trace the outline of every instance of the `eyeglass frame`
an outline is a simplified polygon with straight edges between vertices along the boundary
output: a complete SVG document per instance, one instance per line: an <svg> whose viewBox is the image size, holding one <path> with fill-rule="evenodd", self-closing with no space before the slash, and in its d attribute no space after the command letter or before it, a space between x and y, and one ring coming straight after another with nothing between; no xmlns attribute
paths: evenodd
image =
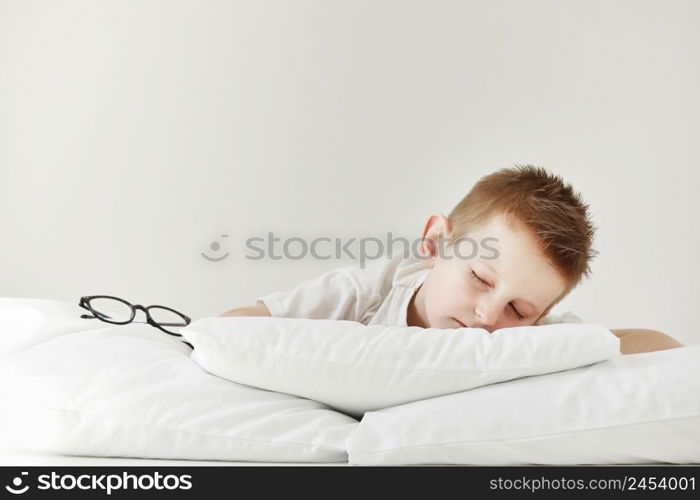
<svg viewBox="0 0 700 500"><path fill-rule="evenodd" d="M159 323L152 318L148 310L152 308L159 308L168 310L184 318L186 324L177 326L183 327L191 324L191 318L184 314L176 310L166 306L158 305L150 305L145 307L139 304L133 304L119 297L104 295L95 295L91 296L81 296L79 303L79 307L84 308L95 316L81 315L81 318L88 319L97 319L112 324L123 325L131 323L135 318L137 310L141 310L145 313L146 319L146 323L154 327L171 336L182 337L181 334L168 331L161 327L161 325L173 325L170 323ZM129 320L125 321L116 321L105 319L106 314L99 313L90 306L90 300L99 298L112 299L123 303L131 308L131 316ZM183 340L183 342L193 349L192 344Z"/></svg>

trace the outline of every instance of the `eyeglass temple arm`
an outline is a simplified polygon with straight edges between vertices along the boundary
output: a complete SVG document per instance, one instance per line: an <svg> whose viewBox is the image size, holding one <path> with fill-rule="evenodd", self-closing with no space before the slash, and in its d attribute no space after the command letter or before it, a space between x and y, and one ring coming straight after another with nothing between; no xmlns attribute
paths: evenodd
<svg viewBox="0 0 700 500"><path fill-rule="evenodd" d="M97 319L96 316L86 315L88 314L84 314L79 317L86 319ZM96 312L95 313L96 315L105 318L112 319L110 316Z"/></svg>

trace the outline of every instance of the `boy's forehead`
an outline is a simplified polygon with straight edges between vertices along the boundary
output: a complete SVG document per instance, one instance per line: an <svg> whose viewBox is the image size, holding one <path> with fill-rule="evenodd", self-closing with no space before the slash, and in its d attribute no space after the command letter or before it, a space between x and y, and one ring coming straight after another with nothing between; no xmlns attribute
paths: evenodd
<svg viewBox="0 0 700 500"><path fill-rule="evenodd" d="M516 258L530 257L538 260L547 261L541 250L538 242L532 231L519 221L512 219L507 221L504 216L493 216L487 222L469 232L464 236L478 244L479 248L493 248L499 250L499 253L506 253L509 257Z"/></svg>

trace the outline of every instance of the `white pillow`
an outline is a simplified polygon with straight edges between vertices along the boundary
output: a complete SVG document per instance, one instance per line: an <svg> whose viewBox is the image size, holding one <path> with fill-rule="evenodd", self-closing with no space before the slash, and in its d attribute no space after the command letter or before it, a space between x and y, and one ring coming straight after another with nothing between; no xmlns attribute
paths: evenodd
<svg viewBox="0 0 700 500"><path fill-rule="evenodd" d="M197 320L179 332L195 347L191 357L210 373L240 383L314 399L351 415L361 416L364 412L412 401L443 395L516 378L569 369L620 356L618 337L602 326L591 324L566 324L505 328L489 334L488 330L473 328L451 329L373 326L350 321L269 317L211 317Z"/></svg>
<svg viewBox="0 0 700 500"><path fill-rule="evenodd" d="M43 299L23 298L10 298L0 297L0 359L40 343L51 338L80 331L89 330L109 325L98 320L88 320L79 318L83 314L89 314L89 311L79 307L78 302L72 303L61 301Z"/></svg>
<svg viewBox="0 0 700 500"><path fill-rule="evenodd" d="M205 372L190 359L190 349L182 342L144 324L114 325L87 319L82 322L101 328L71 333L64 330L66 319L61 313L55 322L57 330L51 331L51 317L45 318L42 336L49 339L5 358L0 365L0 441L5 449L19 449L74 455L207 460L294 462L346 462L345 442L357 425L357 421L314 401L233 383ZM1 343L12 338L12 332L0 314ZM45 312L59 304L33 303ZM24 336L28 331L25 325L19 324Z"/></svg>
<svg viewBox="0 0 700 500"><path fill-rule="evenodd" d="M630 355L573 370L506 382L434 399L421 401L365 414L356 432L348 442L350 464L376 465L427 464L502 465L570 465L579 464L700 463L700 344L680 348Z"/></svg>

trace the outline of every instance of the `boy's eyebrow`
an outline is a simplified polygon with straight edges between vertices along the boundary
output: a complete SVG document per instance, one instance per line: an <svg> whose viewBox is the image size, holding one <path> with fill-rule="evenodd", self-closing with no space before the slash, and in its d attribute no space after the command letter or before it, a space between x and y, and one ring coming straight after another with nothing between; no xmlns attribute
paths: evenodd
<svg viewBox="0 0 700 500"><path fill-rule="evenodd" d="M529 306L533 311L537 311L538 309L534 304L526 299L522 298L518 298L520 299L515 299ZM483 265L494 275L497 277L499 277L498 273L496 271L492 266L487 263L483 261L482 260Z"/></svg>

